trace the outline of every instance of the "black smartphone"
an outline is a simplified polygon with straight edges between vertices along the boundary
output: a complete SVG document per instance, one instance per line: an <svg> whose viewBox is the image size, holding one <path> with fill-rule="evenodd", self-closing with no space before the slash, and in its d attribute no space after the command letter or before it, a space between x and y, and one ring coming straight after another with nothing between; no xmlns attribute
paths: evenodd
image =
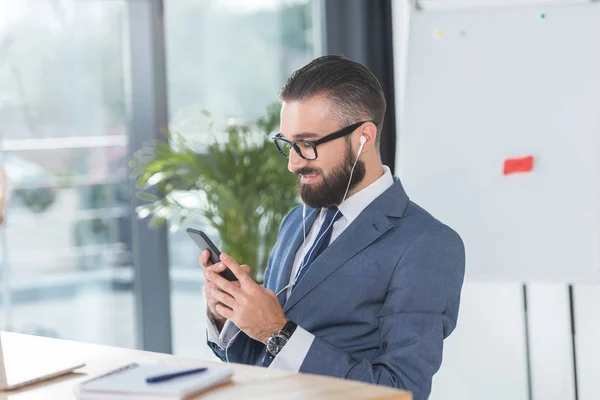
<svg viewBox="0 0 600 400"><path fill-rule="evenodd" d="M187 228L186 231L202 251L209 250L210 255L209 259L212 264L220 263L220 256L221 252L219 250L204 232L190 228ZM237 281L238 279L228 267L226 269L218 274L223 277L229 281Z"/></svg>

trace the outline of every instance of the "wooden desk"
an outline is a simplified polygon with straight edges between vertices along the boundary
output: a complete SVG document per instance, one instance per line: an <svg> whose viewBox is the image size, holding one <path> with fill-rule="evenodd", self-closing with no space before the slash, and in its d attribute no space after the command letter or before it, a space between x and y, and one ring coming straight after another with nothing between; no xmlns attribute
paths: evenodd
<svg viewBox="0 0 600 400"><path fill-rule="evenodd" d="M0 400L74 400L73 386L91 375L100 374L131 362L159 362L170 365L187 367L216 365L217 363L200 359L186 358L163 354L76 342L11 333L2 332L2 344L5 351L18 352L22 355L23 364L44 362L49 364L58 357L66 357L80 359L88 363L85 367L69 375L10 392L0 392ZM412 400L411 394L404 391L346 380L307 374L300 374L238 364L230 364L234 370L233 381L192 398L197 399L316 399L387 399ZM199 345L205 344L199 340Z"/></svg>

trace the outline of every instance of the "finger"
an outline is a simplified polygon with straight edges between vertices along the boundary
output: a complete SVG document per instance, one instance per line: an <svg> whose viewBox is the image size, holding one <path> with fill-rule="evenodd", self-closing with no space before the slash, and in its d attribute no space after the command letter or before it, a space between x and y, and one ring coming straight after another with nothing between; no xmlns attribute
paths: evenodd
<svg viewBox="0 0 600 400"><path fill-rule="evenodd" d="M232 309L235 309L236 303L235 299L230 295L218 289L214 289L210 292L212 297L221 303Z"/></svg>
<svg viewBox="0 0 600 400"><path fill-rule="evenodd" d="M239 280L241 286L249 284L254 283L247 272L232 258L223 252L220 257L221 261L228 267Z"/></svg>
<svg viewBox="0 0 600 400"><path fill-rule="evenodd" d="M205 250L200 254L199 261L200 266L205 267L207 267L211 265L209 262L209 258L210 254L208 250Z"/></svg>
<svg viewBox="0 0 600 400"><path fill-rule="evenodd" d="M210 272L219 273L225 270L226 267L221 263L217 263L217 264L212 265L204 268L204 274L206 278L207 273Z"/></svg>
<svg viewBox="0 0 600 400"><path fill-rule="evenodd" d="M219 302L213 297L212 292L219 289L212 285L212 288L207 287L205 291L205 295L207 304L214 307L215 304Z"/></svg>
<svg viewBox="0 0 600 400"><path fill-rule="evenodd" d="M205 289L207 296L208 297L212 297L211 292L211 291L216 290L220 290L213 284L207 281L206 284Z"/></svg>
<svg viewBox="0 0 600 400"><path fill-rule="evenodd" d="M251 269L249 265L244 264L240 266L247 274L250 274Z"/></svg>
<svg viewBox="0 0 600 400"><path fill-rule="evenodd" d="M217 304L215 307L215 309L219 314L225 318L230 319L234 316L234 314L233 310L221 304Z"/></svg>
<svg viewBox="0 0 600 400"><path fill-rule="evenodd" d="M207 271L206 275L206 279L212 283L218 288L234 297L240 294L241 289L237 287L231 282L222 277L216 273L211 271Z"/></svg>

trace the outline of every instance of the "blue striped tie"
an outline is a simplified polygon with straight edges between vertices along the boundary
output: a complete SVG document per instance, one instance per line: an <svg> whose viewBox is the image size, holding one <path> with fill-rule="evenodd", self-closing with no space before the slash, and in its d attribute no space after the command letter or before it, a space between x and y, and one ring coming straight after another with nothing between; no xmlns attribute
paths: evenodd
<svg viewBox="0 0 600 400"><path fill-rule="evenodd" d="M333 229L333 225L342 215L336 206L332 206L327 209L324 221L314 242L304 258L299 275L294 284L293 289L297 285L308 269L310 265L327 247L330 241Z"/></svg>

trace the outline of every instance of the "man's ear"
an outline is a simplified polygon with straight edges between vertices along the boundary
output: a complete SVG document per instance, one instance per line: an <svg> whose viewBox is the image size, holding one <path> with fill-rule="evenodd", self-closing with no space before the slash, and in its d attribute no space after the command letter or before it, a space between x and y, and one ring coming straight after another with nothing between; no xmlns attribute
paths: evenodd
<svg viewBox="0 0 600 400"><path fill-rule="evenodd" d="M374 146L377 135L377 128L374 123L364 123L360 132L359 141L358 146L363 145L362 149L362 153L364 153ZM363 143L364 140L364 145Z"/></svg>

